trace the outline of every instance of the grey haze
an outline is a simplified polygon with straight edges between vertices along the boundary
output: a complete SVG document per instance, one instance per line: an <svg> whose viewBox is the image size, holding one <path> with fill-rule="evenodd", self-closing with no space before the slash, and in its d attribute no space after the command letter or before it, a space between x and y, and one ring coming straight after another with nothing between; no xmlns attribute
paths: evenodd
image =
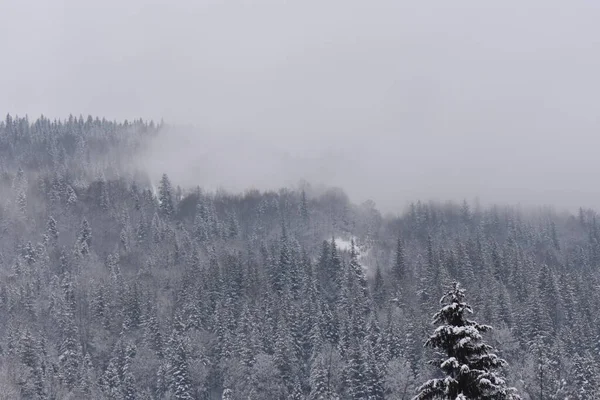
<svg viewBox="0 0 600 400"><path fill-rule="evenodd" d="M64 118L70 114L103 115L110 119L154 118L180 125L172 135L186 142L162 139L144 162L157 174L169 172L175 182L240 189L251 186L276 188L303 179L342 186L356 201L372 198L384 210L396 211L415 198L456 199L479 197L486 201L565 206L600 206L598 143L600 77L600 3L592 1L410 1L374 0L231 1L0 0L0 49L0 112Z"/></svg>

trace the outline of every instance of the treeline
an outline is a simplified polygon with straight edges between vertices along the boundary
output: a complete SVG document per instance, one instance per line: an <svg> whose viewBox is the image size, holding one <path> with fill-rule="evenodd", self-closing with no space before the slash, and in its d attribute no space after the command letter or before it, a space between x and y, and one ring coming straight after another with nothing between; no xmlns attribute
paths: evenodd
<svg viewBox="0 0 600 400"><path fill-rule="evenodd" d="M53 121L43 118L33 121L8 116L0 125L0 174L2 178L0 210L0 398L55 399L411 399L420 385L440 372L427 362L436 355L423 345L432 331L431 319L448 285L456 279L466 288L477 319L496 328L485 337L509 363L503 374L525 399L599 399L600 366L600 228L595 211L584 209L575 216L545 208L525 211L515 207L414 202L402 215L383 217L371 201L355 206L340 189L318 192L310 187L264 192L253 190L238 194L177 187L166 174L155 185L128 162L163 126L142 121L117 123L90 117Z"/></svg>

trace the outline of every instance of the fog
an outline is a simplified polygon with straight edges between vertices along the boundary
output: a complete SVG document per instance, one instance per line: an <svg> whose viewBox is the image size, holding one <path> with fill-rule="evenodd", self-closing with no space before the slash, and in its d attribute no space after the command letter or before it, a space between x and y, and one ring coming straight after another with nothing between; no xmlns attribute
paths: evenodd
<svg viewBox="0 0 600 400"><path fill-rule="evenodd" d="M463 198L506 203L553 204L559 207L600 206L598 139L600 116L600 3L593 1L516 0L488 1L320 0L271 1L201 0L157 1L145 0L2 0L0 32L0 112L22 115L60 117L93 114L113 119L160 118L178 127L159 139L143 163L154 174L167 171L177 183L237 189L253 186L263 188L295 183L300 179L343 187L356 202L371 198L384 210L397 211L414 199L459 200Z"/></svg>

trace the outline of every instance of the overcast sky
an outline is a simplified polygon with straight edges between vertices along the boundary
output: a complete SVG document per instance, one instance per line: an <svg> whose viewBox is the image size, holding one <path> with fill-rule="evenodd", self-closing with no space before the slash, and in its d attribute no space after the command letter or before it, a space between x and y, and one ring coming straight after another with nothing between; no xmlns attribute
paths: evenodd
<svg viewBox="0 0 600 400"><path fill-rule="evenodd" d="M178 133L187 137L185 147L163 143L152 167L176 174L173 180L239 189L248 186L269 187L305 179L343 186L357 202L370 197L386 210L394 210L415 199L471 199L478 196L485 201L555 204L560 207L600 206L600 2L593 0L498 0L446 1L362 0L219 0L0 0L0 112L21 115L63 117L71 113L121 119L141 117L197 126Z"/></svg>

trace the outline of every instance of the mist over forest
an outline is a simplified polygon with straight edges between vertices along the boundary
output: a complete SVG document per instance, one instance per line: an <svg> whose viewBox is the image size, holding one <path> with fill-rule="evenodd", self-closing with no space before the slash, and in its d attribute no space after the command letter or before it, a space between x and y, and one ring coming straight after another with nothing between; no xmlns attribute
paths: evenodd
<svg viewBox="0 0 600 400"><path fill-rule="evenodd" d="M0 400L159 400L595 400L600 398L600 194L597 182L600 78L600 5L592 1L518 0L409 2L404 0L251 1L183 0L1 0L0 11Z"/></svg>
<svg viewBox="0 0 600 400"><path fill-rule="evenodd" d="M398 214L382 214L371 200L357 204L341 188L312 186L308 181L274 190L215 191L196 184L143 168L149 160L157 160L175 137L169 125L141 120L116 122L90 116L53 120L43 117L33 120L8 115L0 125L0 317L0 385L5 399L403 399L598 399L600 353L599 294L600 228L596 211L582 207L574 213L547 208L456 202L414 201Z"/></svg>
<svg viewBox="0 0 600 400"><path fill-rule="evenodd" d="M351 1L253 1L177 0L173 2L138 0L60 0L51 4L44 0L5 0L0 3L0 14L10 16L0 27L0 45L6 53L0 66L0 112L63 119L70 115L96 115L112 120L152 119L187 128L170 148L176 158L185 154L184 162L173 162L165 152L154 170L191 185L208 183L241 192L252 185L273 190L296 184L299 179L342 188L358 203L371 199L385 212L400 213L414 200L471 201L478 197L483 204L550 205L576 212L579 206L600 208L600 194L592 183L599 168L597 148L600 51L598 44L600 8L591 1L507 0L414 3L402 0ZM190 172L197 163L203 167L200 172Z"/></svg>

